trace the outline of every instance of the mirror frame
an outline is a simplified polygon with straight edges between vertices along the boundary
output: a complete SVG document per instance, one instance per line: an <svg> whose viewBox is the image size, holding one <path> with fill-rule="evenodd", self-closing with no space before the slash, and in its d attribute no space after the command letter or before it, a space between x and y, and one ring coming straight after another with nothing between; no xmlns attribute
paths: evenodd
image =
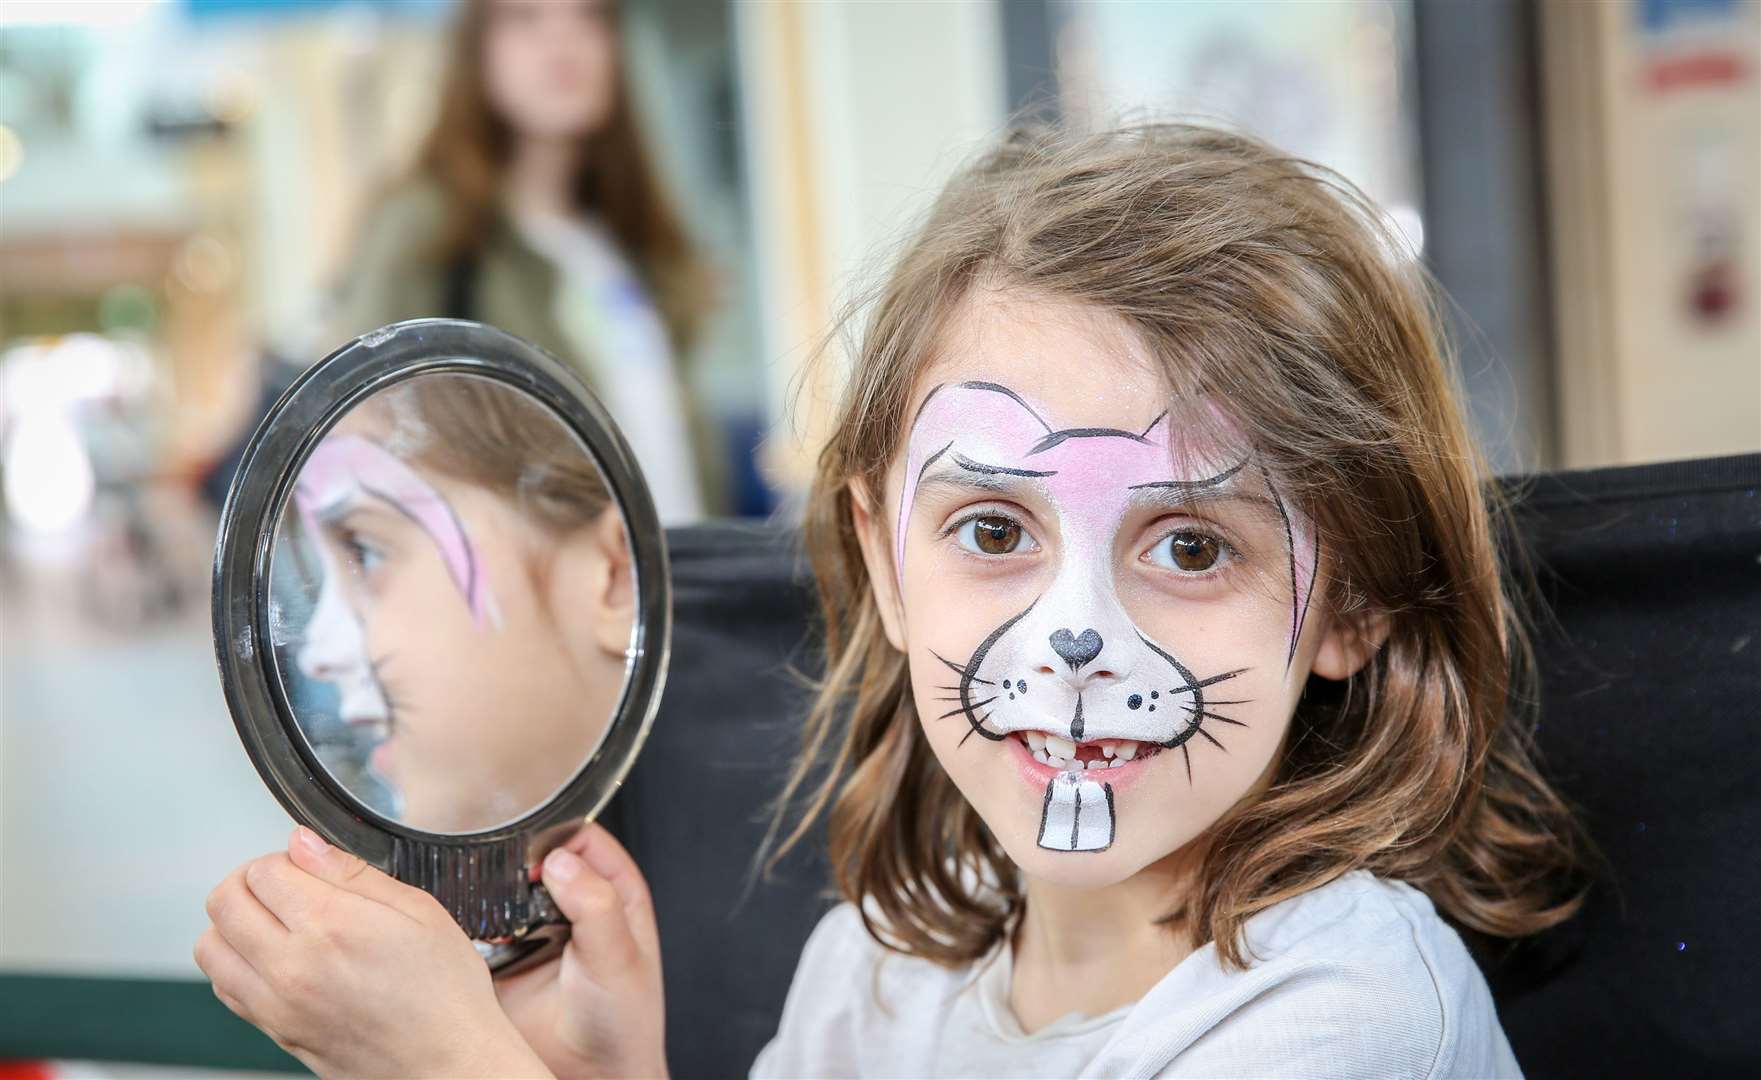
<svg viewBox="0 0 1761 1080"><path fill-rule="evenodd" d="M564 364L536 347L497 329L465 320L421 319L392 324L342 346L300 376L271 408L248 442L222 511L214 565L212 610L215 651L226 700L245 750L267 786L294 819L395 877L433 893L473 938L521 936L540 917L547 898L526 886L527 873L548 851L601 811L631 767L651 727L664 686L671 641L671 582L666 544L646 482L608 411ZM374 812L346 790L314 754L282 693L270 628L269 585L276 534L297 477L313 448L346 413L376 392L416 377L444 373L486 377L534 397L569 427L596 461L624 515L635 579L636 611L622 695L604 735L588 760L547 802L509 823L456 836L418 830Z"/></svg>

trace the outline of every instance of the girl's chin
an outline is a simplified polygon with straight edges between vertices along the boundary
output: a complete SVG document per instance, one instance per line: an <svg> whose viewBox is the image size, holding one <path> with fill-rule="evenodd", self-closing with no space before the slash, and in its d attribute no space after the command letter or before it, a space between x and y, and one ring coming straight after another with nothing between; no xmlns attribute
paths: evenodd
<svg viewBox="0 0 1761 1080"><path fill-rule="evenodd" d="M1098 889L1113 886L1127 880L1139 871L1143 864L1117 844L1103 851L1058 851L1041 848L1029 838L1029 847L1019 851L1006 848L1011 858L1023 875L1032 880L1065 888Z"/></svg>

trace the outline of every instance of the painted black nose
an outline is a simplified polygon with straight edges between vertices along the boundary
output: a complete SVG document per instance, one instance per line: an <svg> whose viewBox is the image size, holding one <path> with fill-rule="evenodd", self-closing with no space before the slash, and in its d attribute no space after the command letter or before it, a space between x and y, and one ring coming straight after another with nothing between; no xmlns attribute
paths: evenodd
<svg viewBox="0 0 1761 1080"><path fill-rule="evenodd" d="M1078 636L1074 636L1069 629L1061 628L1050 635L1049 641L1054 651L1070 666L1073 671L1093 660L1101 651L1103 644L1101 636L1092 628L1086 629Z"/></svg>

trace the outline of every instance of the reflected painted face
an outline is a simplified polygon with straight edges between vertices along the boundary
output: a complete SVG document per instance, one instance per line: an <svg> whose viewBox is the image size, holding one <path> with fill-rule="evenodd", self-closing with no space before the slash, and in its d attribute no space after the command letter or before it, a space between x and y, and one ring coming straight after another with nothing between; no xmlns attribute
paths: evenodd
<svg viewBox="0 0 1761 1080"><path fill-rule="evenodd" d="M342 720L378 738L371 765L400 796L399 820L436 833L480 830L517 818L543 802L585 762L600 738L621 694L630 624L628 559L621 517L613 508L574 537L556 538L535 527L509 501L484 488L420 469L384 448L369 415L357 410L316 448L303 470L294 497L308 535L317 537L324 578L297 662L308 676L337 686Z"/></svg>
<svg viewBox="0 0 1761 1080"><path fill-rule="evenodd" d="M1316 531L1281 496L1247 445L1190 438L1165 402L1151 364L1127 331L1084 309L993 300L970 308L966 329L919 392L904 456L893 468L887 491L893 542L883 571L899 583L895 642L907 651L918 714L936 756L1018 865L1030 874L1076 885L1120 881L1196 838L1269 773L1308 671L1302 646L1317 571Z"/></svg>

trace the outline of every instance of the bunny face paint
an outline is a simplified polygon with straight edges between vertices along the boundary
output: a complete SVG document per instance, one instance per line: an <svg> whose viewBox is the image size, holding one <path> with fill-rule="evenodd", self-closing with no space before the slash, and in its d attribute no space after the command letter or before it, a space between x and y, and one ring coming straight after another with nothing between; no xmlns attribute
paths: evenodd
<svg viewBox="0 0 1761 1080"><path fill-rule="evenodd" d="M1296 663L1317 566L1314 528L1283 501L1246 446L1193 446L1171 415L1144 407L1163 398L1141 361L1102 352L1067 325L1033 325L1030 339L1005 362L984 365L979 355L945 366L919 398L903 461L893 471L893 549L918 712L937 757L1018 864L1056 879L1089 884L1126 876L1198 835L1270 768L1307 671ZM1023 335L1014 329L980 339L982 345Z"/></svg>

